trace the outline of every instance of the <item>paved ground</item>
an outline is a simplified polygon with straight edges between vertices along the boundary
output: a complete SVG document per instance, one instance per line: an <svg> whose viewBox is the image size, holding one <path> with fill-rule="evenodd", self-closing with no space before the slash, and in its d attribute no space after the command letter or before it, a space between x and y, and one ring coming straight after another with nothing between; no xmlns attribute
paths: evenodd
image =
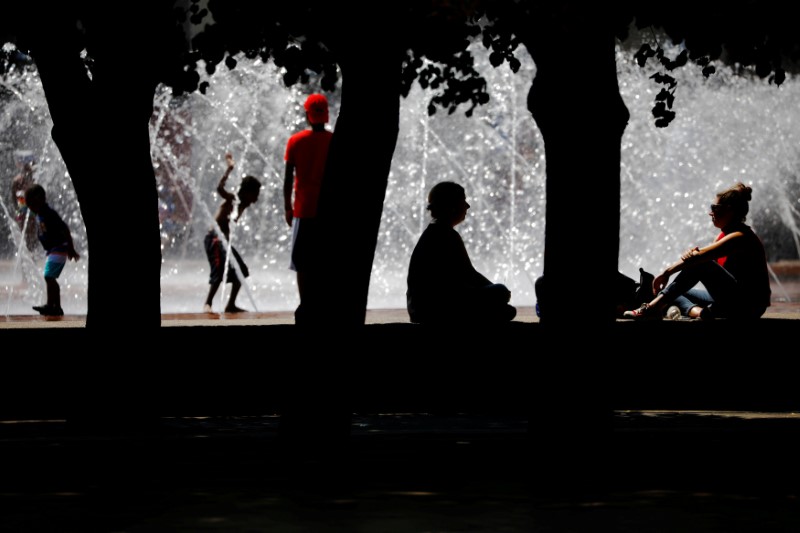
<svg viewBox="0 0 800 533"><path fill-rule="evenodd" d="M545 423L506 413L354 415L351 436L338 448L329 443L321 450L281 445L277 417L171 418L148 427L127 426L103 432L81 431L59 421L0 424L0 530L7 532L179 531L362 532L420 533L429 532L787 532L800 530L800 489L797 447L800 442L800 421L796 416L753 413L617 412L607 430L582 433L570 425L557 434Z"/></svg>
<svg viewBox="0 0 800 533"><path fill-rule="evenodd" d="M200 326L257 325L285 325L294 324L294 311L283 311L281 312L248 312L232 314L183 313L162 314L162 327ZM34 328L85 327L85 315L71 315L60 317L46 317L35 315L0 315L0 329L9 328ZM366 324L410 323L406 309L369 309L366 315ZM787 302L776 300L766 314L764 318L800 319L800 295ZM526 323L537 323L538 319L533 307L519 307L515 322Z"/></svg>

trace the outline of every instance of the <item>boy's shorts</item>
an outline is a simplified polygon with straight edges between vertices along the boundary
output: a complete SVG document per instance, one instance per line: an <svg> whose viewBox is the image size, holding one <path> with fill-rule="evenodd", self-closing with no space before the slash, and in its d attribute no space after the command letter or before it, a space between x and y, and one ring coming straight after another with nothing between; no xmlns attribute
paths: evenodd
<svg viewBox="0 0 800 533"><path fill-rule="evenodd" d="M314 252L318 229L318 225L315 218L293 218L291 256L289 268L294 271L307 270L308 264L312 261L311 256Z"/></svg>
<svg viewBox="0 0 800 533"><path fill-rule="evenodd" d="M51 253L46 255L44 270L44 278L57 279L63 270L68 258L66 253Z"/></svg>
<svg viewBox="0 0 800 533"><path fill-rule="evenodd" d="M204 238L205 249L210 267L209 284L222 283L226 260L226 251L224 245L215 232L211 231ZM232 248L233 255L243 276L246 278L249 276L249 270L236 249ZM236 269L228 264L227 283L234 283L239 281Z"/></svg>

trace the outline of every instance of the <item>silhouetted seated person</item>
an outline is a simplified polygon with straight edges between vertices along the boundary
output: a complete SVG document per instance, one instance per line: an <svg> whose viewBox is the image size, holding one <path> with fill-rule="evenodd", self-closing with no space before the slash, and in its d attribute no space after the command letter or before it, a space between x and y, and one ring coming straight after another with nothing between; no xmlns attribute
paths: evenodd
<svg viewBox="0 0 800 533"><path fill-rule="evenodd" d="M637 320L662 319L665 314L669 315L670 308L675 307L673 316L678 318L703 319L721 318L750 320L760 318L771 304L771 292L768 263L762 241L745 221L752 195L752 188L738 181L732 186L718 193L715 203L711 204L709 213L712 223L720 232L712 244L702 247L696 246L681 254L680 260L667 267L661 274L655 276L652 285L653 298L636 309L624 312L623 317ZM670 283L670 277L676 274L674 280Z"/></svg>
<svg viewBox="0 0 800 533"><path fill-rule="evenodd" d="M411 321L417 323L453 323L458 322L499 323L511 321L516 315L516 309L510 305L510 291L502 284L493 283L473 267L462 239L454 227L464 221L469 205L466 201L464 188L456 183L447 181L436 184L429 192L427 207L433 219L422 234L412 253L408 272L407 307Z"/></svg>

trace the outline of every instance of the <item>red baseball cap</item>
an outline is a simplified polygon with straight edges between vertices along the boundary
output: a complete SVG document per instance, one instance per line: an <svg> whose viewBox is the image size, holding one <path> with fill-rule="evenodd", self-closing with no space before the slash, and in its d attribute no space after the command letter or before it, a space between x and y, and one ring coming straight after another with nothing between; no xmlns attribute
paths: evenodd
<svg viewBox="0 0 800 533"><path fill-rule="evenodd" d="M311 94L306 100L304 104L304 108L307 113L310 124L323 124L329 122L328 103L327 98L322 94Z"/></svg>

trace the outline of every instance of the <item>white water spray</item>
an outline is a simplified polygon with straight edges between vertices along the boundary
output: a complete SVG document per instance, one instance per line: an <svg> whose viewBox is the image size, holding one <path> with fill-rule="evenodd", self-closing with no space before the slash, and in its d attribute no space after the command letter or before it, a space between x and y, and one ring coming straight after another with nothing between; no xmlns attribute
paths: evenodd
<svg viewBox="0 0 800 533"><path fill-rule="evenodd" d="M740 179L754 187L749 222L765 241L771 261L797 258L800 247L800 105L800 81L791 77L779 88L763 80L743 78L722 67L707 80L691 65L677 71L676 120L667 128L656 128L650 113L657 87L649 78L652 72L635 64L632 51L618 52L620 91L632 115L622 141L620 270L636 279L639 266L657 272L689 245L710 242L716 235L704 208L718 191ZM402 308L405 304L405 277L411 251L428 219L425 203L428 189L437 182L448 179L464 184L472 209L459 229L477 269L510 286L514 306L531 306L535 300L532 281L543 271L545 184L544 147L538 130L525 105L535 66L523 52L517 53L523 67L514 75L504 66L492 69L481 46L475 47L476 66L485 74L492 99L470 117L441 110L430 118L425 111L431 94L415 86L401 104L400 133L389 178L369 294L369 308ZM162 312L200 312L208 286L208 266L202 242L212 216L208 205L222 170L222 146L237 154L240 168L263 181L261 200L249 208L248 224L236 228L237 247L252 268L247 290L254 309L273 311L293 310L299 302L294 274L289 268L291 232L283 217L283 157L288 136L306 126L301 108L309 87L284 88L277 68L241 58L235 70L219 69L211 79L208 93L173 97L165 87L158 90L151 130L152 150L162 206ZM0 93L0 161L10 162L11 153L19 146L31 147L43 165L49 200L71 226L80 252L85 253L85 236L71 183L50 137L50 124L45 100L34 72L23 78L2 81L15 92ZM78 264L70 263L64 273L71 283L61 289L65 313L85 313L86 266L90 257ZM33 288L9 296L7 312L29 314ZM16 248L10 227L6 247L0 246L0 264L13 271ZM338 114L338 93L330 94L332 128ZM575 194L592 194L590 180L586 189Z"/></svg>

